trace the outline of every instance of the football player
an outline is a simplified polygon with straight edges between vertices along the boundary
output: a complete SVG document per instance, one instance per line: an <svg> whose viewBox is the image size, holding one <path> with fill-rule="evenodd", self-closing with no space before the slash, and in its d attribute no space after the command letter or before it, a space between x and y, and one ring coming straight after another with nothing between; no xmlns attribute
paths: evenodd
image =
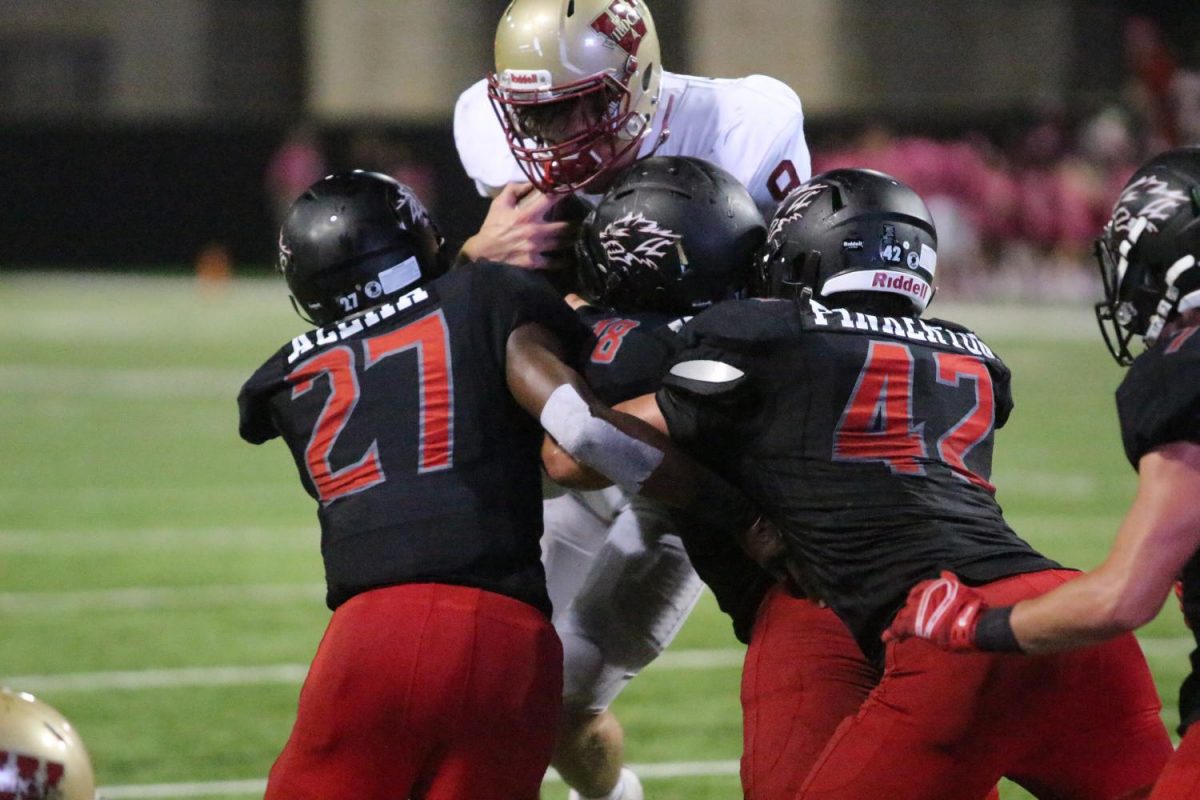
<svg viewBox="0 0 1200 800"><path fill-rule="evenodd" d="M985 342L961 324L922 318L934 289L936 234L928 210L911 188L879 172L840 169L814 177L783 202L771 222L759 279L761 299L722 304L699 316L684 329L685 349L673 363L656 398L645 399L638 415L656 422L693 453L739 485L777 525L789 574L811 595L827 603L845 623L866 655L885 670L859 712L842 723L795 795L804 798L981 798L1003 776L1042 796L1112 798L1147 790L1171 752L1152 678L1136 641L1128 635L1090 650L1026 660L983 653L957 660L919 638L882 645L881 634L903 603L914 576L936 577L941 569L954 569L988 601L1006 604L1066 582L1074 575L1031 548L1005 524L989 479L994 429L1004 424L1011 409L1008 369ZM1070 713L1046 714L1048 705L1070 709Z"/></svg>
<svg viewBox="0 0 1200 800"><path fill-rule="evenodd" d="M794 92L782 82L759 74L731 81L677 75L663 69L654 21L644 0L513 0L501 18L495 38L495 71L460 94L454 113L455 140L461 162L481 194L493 197L509 184L530 182L537 191L603 193L622 170L636 159L654 154L702 158L726 170L747 187L764 215L811 173L811 161L804 134L802 105ZM514 225L530 225L543 237L558 237L564 245L571 233L512 205ZM498 259L504 246L481 235L466 248L474 257ZM544 268L559 264L533 250L518 266Z"/></svg>
<svg viewBox="0 0 1200 800"><path fill-rule="evenodd" d="M23 800L95 800L95 785L92 764L78 732L62 714L46 703L26 693L0 687L0 798L19 798Z"/></svg>
<svg viewBox="0 0 1200 800"><path fill-rule="evenodd" d="M500 264L477 264L448 273L439 235L416 195L382 174L354 172L330 176L315 184L293 204L279 240L280 265L297 311L317 328L294 337L255 372L239 393L240 435L255 444L281 436L293 455L303 487L317 502L331 620L302 689L294 728L269 777L266 798L354 800L365 797L536 798L554 743L561 702L562 650L553 629L538 545L541 532L540 447L544 430L569 452L626 487L674 504L723 505L732 528L749 523L745 499L707 472L696 470L653 431L600 405L561 355L577 350L591 333L539 276Z"/></svg>
<svg viewBox="0 0 1200 800"><path fill-rule="evenodd" d="M746 188L724 170L698 159L651 156L623 172L584 223L578 249L580 294L566 297L596 334L579 359L581 373L603 402L612 404L655 390L678 344L677 332L687 318L715 302L736 296L745 286L753 258L765 236L765 224ZM591 492L570 491L545 501L543 551L556 626L564 645L564 718L553 764L578 797L608 797L638 800L644 795L636 774L623 766L623 732L609 706L626 684L664 650L679 631L698 598L703 584L691 564L669 510L660 504L613 489ZM739 585L717 595L726 609L756 604ZM754 578L762 573L750 562Z"/></svg>
<svg viewBox="0 0 1200 800"><path fill-rule="evenodd" d="M565 647L566 715L554 766L578 787L620 768L621 728L606 707L622 687L673 639L698 596L700 577L711 587L721 608L732 617L736 636L748 645L742 688L744 735L742 783L749 800L785 797L791 777L811 764L840 720L855 711L878 677L835 614L810 602L792 598L745 554L729 531L715 529L702 519L684 519L646 498L623 498L617 489L617 505L610 494L573 492L546 502L546 562L557 623ZM659 156L641 160L619 178L585 222L578 253L582 292L595 304L578 308L597 336L580 370L601 399L612 404L655 391L680 342L677 332L685 320L716 302L743 294L766 228L746 188L722 168L697 159ZM636 778L626 767L610 797L641 797ZM580 505L596 513L579 514Z"/></svg>
<svg viewBox="0 0 1200 800"><path fill-rule="evenodd" d="M917 586L889 630L897 638L919 636L952 651L1050 653L1098 644L1143 625L1156 615L1180 578L1183 613L1195 636L1200 630L1200 382L1200 210L1200 146L1168 151L1149 160L1128 180L1095 247L1106 295L1095 307L1107 345L1118 363L1131 369L1115 394L1126 456L1139 475L1137 494L1118 532L1112 551L1099 567L1037 598L1000 603L953 573ZM1179 694L1181 746L1155 787L1153 799L1200 796L1200 712L1200 661L1193 652L1191 671ZM1147 349L1135 358L1129 346L1140 335Z"/></svg>

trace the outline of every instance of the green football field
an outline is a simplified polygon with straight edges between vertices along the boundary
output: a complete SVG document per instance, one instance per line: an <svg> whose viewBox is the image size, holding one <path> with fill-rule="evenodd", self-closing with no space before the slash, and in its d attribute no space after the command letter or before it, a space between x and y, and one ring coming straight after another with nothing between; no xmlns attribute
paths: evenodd
<svg viewBox="0 0 1200 800"><path fill-rule="evenodd" d="M314 510L281 443L252 448L238 440L235 395L241 383L263 359L305 325L290 310L281 282L246 279L204 290L188 279L6 274L0 278L0 684L37 693L69 716L86 737L105 798L260 797L266 772L289 732L299 686L326 621ZM998 433L994 482L1012 526L1046 553L1071 566L1092 567L1103 557L1136 482L1121 453L1112 393L1122 373L1102 348L1089 308L1035 310L952 305L938 301L930 312L974 326L1013 368L1016 408L1009 425ZM618 699L615 709L627 728L627 752L654 800L738 797L740 647L707 594L675 644ZM1190 640L1173 603L1140 633L1166 705L1163 718L1174 727L1176 689L1184 673ZM562 799L567 791L552 779L542 796ZM1005 783L1005 800L1029 796Z"/></svg>

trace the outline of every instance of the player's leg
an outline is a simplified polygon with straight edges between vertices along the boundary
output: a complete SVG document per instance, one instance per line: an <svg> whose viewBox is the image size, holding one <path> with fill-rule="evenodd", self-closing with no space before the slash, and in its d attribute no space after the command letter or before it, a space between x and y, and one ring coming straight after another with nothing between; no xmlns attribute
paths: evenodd
<svg viewBox="0 0 1200 800"><path fill-rule="evenodd" d="M673 527L669 514L660 506L637 497L616 518L578 594L556 624L564 649L564 719L553 765L580 797L622 797L633 800L640 796L640 788L631 772L623 768L623 734L618 720L606 709L630 680L663 651L679 631L703 590L678 537L670 532Z"/></svg>
<svg viewBox="0 0 1200 800"><path fill-rule="evenodd" d="M1174 750L1160 716L1161 703L1150 671L1134 635L1126 634L1099 646L1049 656L1009 659L1005 669L1013 670L1011 694L1022 693L1027 704L1013 708L1026 713L1009 732L1010 741L1025 743L1024 749L1016 750L1005 774L1040 797L1144 799ZM1075 572L1048 571L1016 576L980 588L990 604L1007 605L1025 597L1035 596L1079 575ZM1057 713L1044 713L1051 706Z"/></svg>
<svg viewBox="0 0 1200 800"><path fill-rule="evenodd" d="M413 585L368 591L349 600L334 612L300 693L297 718L287 744L270 772L266 794L268 800L344 800L394 794L406 796L432 751L441 742L446 712L440 705L445 696L439 685L461 673L461 637L440 635L434 613L434 585Z"/></svg>
<svg viewBox="0 0 1200 800"><path fill-rule="evenodd" d="M1200 797L1200 726L1192 726L1185 735L1177 750L1164 769L1150 796L1150 800L1178 800Z"/></svg>
<svg viewBox="0 0 1200 800"><path fill-rule="evenodd" d="M795 796L807 800L855 800L878 797L893 800L976 800L989 795L1002 775L1003 751L994 728L982 722L977 703L991 691L990 677L1000 656L988 654L951 655L920 639L888 644L883 677L853 717L843 720Z"/></svg>
<svg viewBox="0 0 1200 800"><path fill-rule="evenodd" d="M840 619L832 611L813 602L790 597L780 586L770 591L759 608L745 660L741 688L744 740L741 770L743 790L747 800L769 800L793 796L841 721L856 713L880 677L879 670L870 665Z"/></svg>
<svg viewBox="0 0 1200 800"><path fill-rule="evenodd" d="M561 647L552 628L541 614L526 604L489 592L477 592L472 616L474 620L473 643L462 683L457 688L455 705L450 711L452 732L422 776L415 795L428 800L460 800L464 798L494 798L498 800L535 800L553 751L561 702ZM402 797L407 796L390 790L370 797Z"/></svg>
<svg viewBox="0 0 1200 800"><path fill-rule="evenodd" d="M596 492L567 491L543 502L543 535L541 540L542 560L546 575L548 591L555 619L559 618L579 591L587 577L595 555L605 542L609 527L619 511L628 505L628 498L616 487Z"/></svg>

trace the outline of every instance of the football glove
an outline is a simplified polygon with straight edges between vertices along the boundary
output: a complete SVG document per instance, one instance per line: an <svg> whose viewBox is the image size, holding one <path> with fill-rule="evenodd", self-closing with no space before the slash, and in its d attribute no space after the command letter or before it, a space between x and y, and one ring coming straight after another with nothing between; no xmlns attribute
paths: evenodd
<svg viewBox="0 0 1200 800"><path fill-rule="evenodd" d="M965 585L951 572L943 571L938 579L921 581L911 590L905 603L883 635L884 642L898 641L915 637L925 639L948 651L980 651L976 641L976 632L980 617L987 606L981 594L973 588Z"/></svg>

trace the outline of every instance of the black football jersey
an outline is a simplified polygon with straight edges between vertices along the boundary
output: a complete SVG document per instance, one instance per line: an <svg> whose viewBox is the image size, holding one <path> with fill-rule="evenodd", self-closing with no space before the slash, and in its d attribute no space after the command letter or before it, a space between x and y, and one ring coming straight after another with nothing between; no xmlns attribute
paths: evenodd
<svg viewBox="0 0 1200 800"><path fill-rule="evenodd" d="M652 313L622 314L593 306L579 308L580 316L592 330L594 339L586 343L579 356L577 367L599 398L609 405L657 391L664 372L680 348L682 340L678 333L688 318ZM707 521L686 516L677 510L670 512L694 569L713 592L719 606L732 620L735 634L742 642L748 642L758 605L772 581L738 546L732 532L712 526Z"/></svg>
<svg viewBox="0 0 1200 800"><path fill-rule="evenodd" d="M541 323L561 339L568 354L577 351L590 332L538 276L498 264L478 264L448 274L401 297L332 325L297 336L265 362L243 387L239 396L241 437L257 444L281 435L291 451L305 489L317 502L329 608L334 608L359 592L380 586L416 582L438 582L480 587L525 601L550 613L539 549L541 531L540 424L516 404L506 385L506 345L511 331L528 322Z"/></svg>
<svg viewBox="0 0 1200 800"><path fill-rule="evenodd" d="M1123 443L1127 457L1136 470L1143 455L1160 446L1179 441L1200 442L1200 327L1190 327L1176 331L1136 358L1117 391L1117 403ZM1190 559L1183 570L1183 611L1189 626L1200 643L1200 553ZM1191 655L1192 671L1181 686L1179 702L1181 722L1180 733L1200 717L1200 644Z"/></svg>
<svg viewBox="0 0 1200 800"><path fill-rule="evenodd" d="M973 585L1018 573L1058 567L1019 538L1004 521L989 481L994 430L1005 423L1012 408L1009 369L977 335L958 325L944 321L884 317L781 300L721 303L696 318L683 331L686 347L669 370L658 398L673 438L745 491L785 532L805 573L805 588L837 611L869 658L882 654L880 635L915 583L949 568Z"/></svg>

